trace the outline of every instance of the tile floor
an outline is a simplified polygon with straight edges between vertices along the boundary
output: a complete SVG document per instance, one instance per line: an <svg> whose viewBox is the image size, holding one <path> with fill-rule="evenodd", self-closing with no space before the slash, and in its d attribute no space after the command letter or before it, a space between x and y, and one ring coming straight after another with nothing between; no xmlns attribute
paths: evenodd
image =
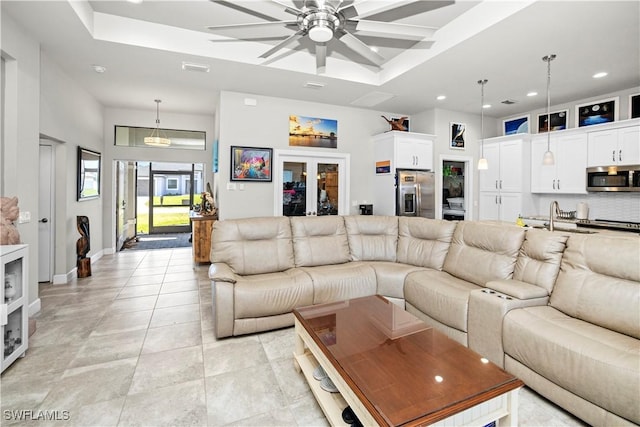
<svg viewBox="0 0 640 427"><path fill-rule="evenodd" d="M217 341L213 335L211 290L207 275L208 266L193 266L190 248L147 251L127 251L103 257L92 265L92 276L64 285L40 285L42 309L37 318L37 331L31 338L28 354L6 370L1 377L0 390L3 426L210 426L231 425L254 426L326 426L327 422L303 378L293 367L293 328ZM584 426L580 421L525 388L520 393L520 424L526 426ZM37 420L17 420L19 414Z"/></svg>

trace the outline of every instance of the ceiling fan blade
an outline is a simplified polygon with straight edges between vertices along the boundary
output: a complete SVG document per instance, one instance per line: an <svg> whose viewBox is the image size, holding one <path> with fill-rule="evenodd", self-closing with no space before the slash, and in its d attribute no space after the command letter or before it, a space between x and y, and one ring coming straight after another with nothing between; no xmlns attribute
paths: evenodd
<svg viewBox="0 0 640 427"><path fill-rule="evenodd" d="M326 43L317 43L315 49L317 74L324 73L326 69L326 60L327 48Z"/></svg>
<svg viewBox="0 0 640 427"><path fill-rule="evenodd" d="M232 24L213 26L208 26L207 28L214 31L219 30L242 28L268 27L271 26L286 26L290 25L297 24L296 21L274 21L272 22L264 22L250 23L236 24Z"/></svg>
<svg viewBox="0 0 640 427"><path fill-rule="evenodd" d="M211 2L243 12L259 18L264 20L274 22L279 21L278 19L261 13L251 9L238 5L237 2L234 2L222 0L210 0Z"/></svg>
<svg viewBox="0 0 640 427"><path fill-rule="evenodd" d="M236 38L214 39L209 40L213 43L221 43L254 42L260 42L279 41L283 40L289 36L272 36L270 37L246 37Z"/></svg>
<svg viewBox="0 0 640 427"><path fill-rule="evenodd" d="M344 43L348 47L370 62L378 66L382 65L386 59L375 52L368 46L357 38L351 34L343 30L341 30L338 35L338 39Z"/></svg>
<svg viewBox="0 0 640 427"><path fill-rule="evenodd" d="M348 20L358 17L362 18L367 17L370 15L375 15L399 8L414 2L416 0L399 0L391 2L389 1L384 2L374 1L368 1L359 2L356 4L351 4L354 2L347 2L337 10ZM418 1L418 3L430 3L430 1Z"/></svg>
<svg viewBox="0 0 640 427"><path fill-rule="evenodd" d="M284 3L280 1L276 0L273 0L271 1L280 5L285 8L284 10L285 12L296 16L302 13L302 11L296 8L291 7Z"/></svg>
<svg viewBox="0 0 640 427"><path fill-rule="evenodd" d="M412 25L389 22L385 22L365 20L354 20L349 22L355 22L355 30L360 34L370 36L381 36L387 38L393 38L407 40L422 40L426 38L432 38L437 29L437 28Z"/></svg>
<svg viewBox="0 0 640 427"><path fill-rule="evenodd" d="M305 30L300 30L295 33L261 55L260 54L260 58L267 58L276 52L300 39L305 33Z"/></svg>

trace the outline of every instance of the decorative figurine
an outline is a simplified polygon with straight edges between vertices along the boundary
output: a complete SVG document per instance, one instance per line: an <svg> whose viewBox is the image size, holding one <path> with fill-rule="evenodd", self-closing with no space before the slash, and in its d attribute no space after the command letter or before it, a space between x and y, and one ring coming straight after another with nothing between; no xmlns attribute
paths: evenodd
<svg viewBox="0 0 640 427"><path fill-rule="evenodd" d="M19 218L18 197L0 197L0 245L14 245L20 243L20 236L17 228L14 222Z"/></svg>
<svg viewBox="0 0 640 427"><path fill-rule="evenodd" d="M390 131L391 130L404 131L408 131L407 127L404 126L404 121L409 117L402 117L398 119L389 119L387 118L383 115L380 116L385 119L391 127Z"/></svg>
<svg viewBox="0 0 640 427"><path fill-rule="evenodd" d="M86 256L90 250L90 233L89 220L87 216L77 216L77 228L81 236L76 242L77 260L77 272L78 278L83 278L91 276L91 259L86 257Z"/></svg>

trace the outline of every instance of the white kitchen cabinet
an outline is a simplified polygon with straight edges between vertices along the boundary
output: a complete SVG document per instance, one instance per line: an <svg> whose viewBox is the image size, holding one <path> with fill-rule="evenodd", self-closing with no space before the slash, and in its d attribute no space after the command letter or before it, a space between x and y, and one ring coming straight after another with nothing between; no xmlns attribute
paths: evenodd
<svg viewBox="0 0 640 427"><path fill-rule="evenodd" d="M530 162L526 156L529 152L529 143L530 137L527 133L487 139L484 144L484 155L488 163L488 170L479 170L479 220L494 220L515 221L519 214L527 213L530 209L529 205L525 206L524 201L531 198L523 197L523 193L528 192L530 175L529 170Z"/></svg>
<svg viewBox="0 0 640 427"><path fill-rule="evenodd" d="M523 193L501 193L497 191L489 192L480 192L479 199L479 220L497 220L511 222L515 222L519 215L526 214L528 208L523 202Z"/></svg>
<svg viewBox="0 0 640 427"><path fill-rule="evenodd" d="M636 165L640 163L640 125L633 125L631 126L588 132L588 166Z"/></svg>
<svg viewBox="0 0 640 427"><path fill-rule="evenodd" d="M4 370L18 358L24 355L28 346L28 249L28 245L6 245L0 247L0 275L5 282L0 293L0 327L4 341L2 358L0 362L0 372Z"/></svg>
<svg viewBox="0 0 640 427"><path fill-rule="evenodd" d="M558 131L558 133L552 133L549 146L554 155L555 165L542 165L543 154L547 151L547 134L541 134L534 137L531 143L531 193L581 194L586 193L587 141L587 134L582 130L571 130L569 131Z"/></svg>
<svg viewBox="0 0 640 427"><path fill-rule="evenodd" d="M528 136L521 134L517 136L512 136L496 138L484 143L484 155L488 162L488 169L479 171L480 177L480 191L493 191L498 190L502 192L519 192L523 191L523 166L526 162L524 156L525 148L528 148Z"/></svg>
<svg viewBox="0 0 640 427"><path fill-rule="evenodd" d="M375 161L379 162L390 161L390 171L400 168L406 169L433 170L433 146L435 139L434 135L400 131L390 131L382 134L376 135L373 138L375 146Z"/></svg>

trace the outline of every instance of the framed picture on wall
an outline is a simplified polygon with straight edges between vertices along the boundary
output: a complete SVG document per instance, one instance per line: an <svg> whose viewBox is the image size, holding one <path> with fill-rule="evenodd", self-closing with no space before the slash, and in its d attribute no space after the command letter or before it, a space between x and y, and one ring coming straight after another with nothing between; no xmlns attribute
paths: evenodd
<svg viewBox="0 0 640 427"><path fill-rule="evenodd" d="M268 182L272 181L272 148L251 147L231 146L231 181L245 181Z"/></svg>
<svg viewBox="0 0 640 427"><path fill-rule="evenodd" d="M551 131L555 131L560 130L567 129L569 110L565 110L558 111L549 113L549 119L551 123ZM538 133L546 133L549 129L547 122L547 114L543 113L538 115Z"/></svg>
<svg viewBox="0 0 640 427"><path fill-rule="evenodd" d="M101 153L80 147L77 147L77 200L81 201L93 199L100 197Z"/></svg>
<svg viewBox="0 0 640 427"><path fill-rule="evenodd" d="M450 122L450 146L448 146L452 149L456 149L463 150L465 149L465 138L466 124L460 123Z"/></svg>
<svg viewBox="0 0 640 427"><path fill-rule="evenodd" d="M618 97L611 98L578 105L576 105L576 127L581 127L612 122L618 120Z"/></svg>
<svg viewBox="0 0 640 427"><path fill-rule="evenodd" d="M289 146L319 147L326 148L337 148L338 134L338 124L337 120L311 117L296 115L289 115Z"/></svg>
<svg viewBox="0 0 640 427"><path fill-rule="evenodd" d="M509 135L523 133L529 133L529 124L530 118L529 114L524 116L508 119L503 121L503 135Z"/></svg>
<svg viewBox="0 0 640 427"><path fill-rule="evenodd" d="M638 94L633 94L629 96L629 118L631 119L640 117L640 93Z"/></svg>

